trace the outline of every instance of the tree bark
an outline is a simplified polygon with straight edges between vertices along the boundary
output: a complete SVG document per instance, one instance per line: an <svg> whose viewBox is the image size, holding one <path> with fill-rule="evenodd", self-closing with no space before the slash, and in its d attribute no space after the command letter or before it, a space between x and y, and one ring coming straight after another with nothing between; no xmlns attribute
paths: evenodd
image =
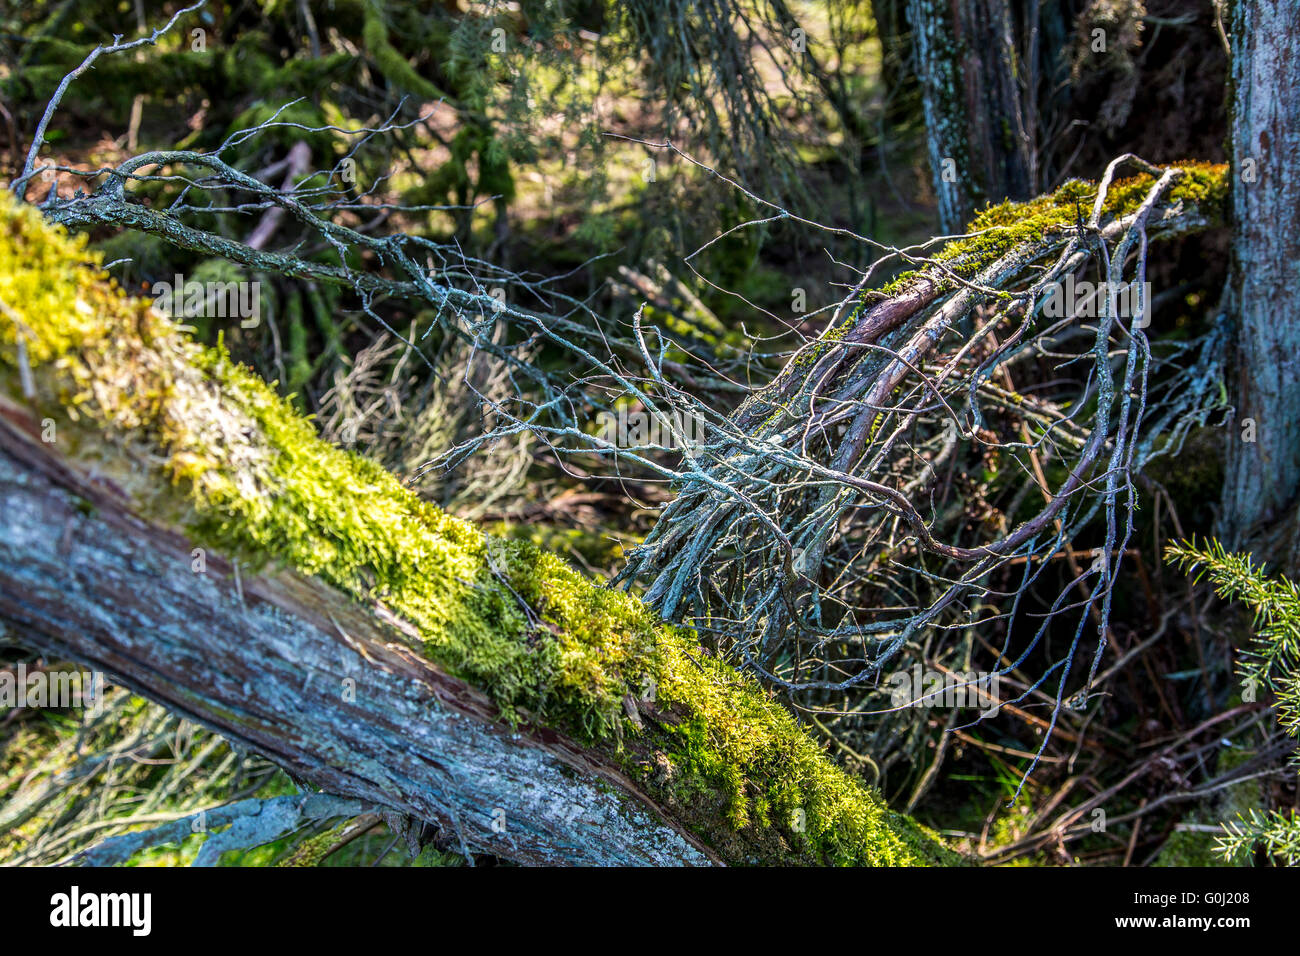
<svg viewBox="0 0 1300 956"><path fill-rule="evenodd" d="M81 661L119 683L264 755L295 775L330 792L380 804L443 827L448 842L524 864L708 865L718 858L665 816L627 777L605 761L554 730L504 726L489 698L411 651L403 623L377 606L371 613L321 583L298 575L244 576L217 555L206 554L204 573L194 572L191 545L183 536L134 515L123 493L63 460L37 438L41 427L24 408L0 397L0 618L47 655Z"/></svg>
<svg viewBox="0 0 1300 956"><path fill-rule="evenodd" d="M1237 418L1227 437L1227 467L1219 532L1226 545L1236 547L1290 526L1286 539L1263 545L1264 554L1277 555L1294 564L1296 495L1300 482L1300 176L1295 164L1300 148L1300 9L1295 2L1244 0L1233 5L1231 21L1231 101L1232 199L1235 220L1227 307L1237 322L1236 395Z"/></svg>
<svg viewBox="0 0 1300 956"><path fill-rule="evenodd" d="M0 204L0 261L10 289L0 310L0 450L0 620L43 650L102 669L128 687L253 749L328 792L411 815L446 828L446 842L525 862L921 865L962 861L942 841L835 765L820 742L753 680L702 652L692 634L668 626L636 598L605 587L524 542L494 537L423 502L375 463L326 444L283 398L221 349L205 349L158 309L111 286L82 246L6 198ZM288 569L259 577L220 563L216 551L253 567Z"/></svg>
<svg viewBox="0 0 1300 956"><path fill-rule="evenodd" d="M1028 199L1032 193L1029 142L1017 79L1017 54L1014 42L1011 9L1007 0L911 0L909 11L926 124L927 144L941 227L945 232L957 232L971 219L974 211L985 203Z"/></svg>

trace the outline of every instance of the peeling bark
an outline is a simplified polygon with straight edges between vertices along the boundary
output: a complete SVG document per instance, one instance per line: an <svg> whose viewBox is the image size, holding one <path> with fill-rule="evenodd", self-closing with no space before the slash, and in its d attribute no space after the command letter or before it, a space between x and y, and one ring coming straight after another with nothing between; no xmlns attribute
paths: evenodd
<svg viewBox="0 0 1300 956"><path fill-rule="evenodd" d="M499 721L496 707L481 692L444 673L409 647L404 623L380 607L366 609L316 581L291 573L246 577L216 555L205 554L206 571L194 572L191 544L185 537L135 515L121 490L74 467L38 439L39 425L25 409L0 398L0 619L45 653L80 661L139 693L250 748L325 791L370 801L437 824L451 841L519 863L689 865L717 863L717 858L668 818L618 770L558 732L526 726L513 730Z"/></svg>

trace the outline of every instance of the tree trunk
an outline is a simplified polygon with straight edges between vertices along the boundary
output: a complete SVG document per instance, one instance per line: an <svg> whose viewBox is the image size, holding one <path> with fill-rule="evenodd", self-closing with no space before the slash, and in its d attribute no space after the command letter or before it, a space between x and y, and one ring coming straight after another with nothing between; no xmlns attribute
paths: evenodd
<svg viewBox="0 0 1300 956"><path fill-rule="evenodd" d="M692 633L666 626L640 600L587 579L557 558L521 542L492 537L422 501L375 463L330 446L269 386L220 350L204 349L163 314L106 283L90 252L49 227L35 210L0 196L0 274L9 280L0 307L0 621L40 649L102 669L118 682L243 744L333 794L387 807L441 826L449 843L528 863L818 863L912 865L961 862L941 841L835 765L791 713L723 661L705 654Z"/></svg>
<svg viewBox="0 0 1300 956"><path fill-rule="evenodd" d="M1295 163L1300 150L1300 4L1244 0L1233 5L1231 21L1231 135L1234 225L1231 273L1225 306L1237 322L1236 419L1227 438L1227 467L1219 534L1233 548L1263 537L1261 556L1278 556L1294 564L1296 492L1300 485L1300 174Z"/></svg>
<svg viewBox="0 0 1300 956"><path fill-rule="evenodd" d="M926 124L927 144L941 227L945 232L960 231L984 203L1029 199L1033 190L1030 172L1030 143L1017 80L1018 70L1011 11L1008 0L911 0L909 11Z"/></svg>
<svg viewBox="0 0 1300 956"><path fill-rule="evenodd" d="M20 407L0 401L0 618L37 649L58 659L78 660L188 719L198 721L330 793L361 798L439 825L448 841L520 863L674 865L716 863L718 858L672 822L617 768L557 732L525 727L512 733L488 697L409 650L401 621L380 612L370 616L319 582L293 574L239 577L229 563L207 554L204 573L194 573L189 541L132 514L126 500L112 485L80 474L27 434L41 429Z"/></svg>

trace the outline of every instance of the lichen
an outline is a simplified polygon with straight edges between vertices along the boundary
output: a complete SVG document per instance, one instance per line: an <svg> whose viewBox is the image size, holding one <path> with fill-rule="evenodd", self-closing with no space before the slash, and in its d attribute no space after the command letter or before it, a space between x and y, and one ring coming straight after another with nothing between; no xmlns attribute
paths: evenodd
<svg viewBox="0 0 1300 956"><path fill-rule="evenodd" d="M495 538L419 499L373 461L323 442L292 405L220 347L206 349L148 304L128 297L108 279L82 238L72 240L5 196L0 211L0 385L16 396L20 393L19 336L35 383L37 414L56 419L62 452L93 463L135 495L143 513L181 526L201 546L218 549L249 569L287 568L319 578L366 604L380 603L415 627L429 659L492 696L505 721L546 725L568 732L612 759L729 861L885 864L956 862L957 858L917 824L888 810L879 796L840 770L790 713L753 681L702 652L690 631L664 624L635 596L601 587L556 557L526 542Z"/></svg>

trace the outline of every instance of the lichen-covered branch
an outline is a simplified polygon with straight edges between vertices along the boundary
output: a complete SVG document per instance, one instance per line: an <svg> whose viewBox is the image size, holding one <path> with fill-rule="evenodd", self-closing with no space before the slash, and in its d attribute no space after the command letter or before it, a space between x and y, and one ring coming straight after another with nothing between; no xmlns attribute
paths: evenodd
<svg viewBox="0 0 1300 956"><path fill-rule="evenodd" d="M799 351L771 383L748 398L676 484L677 496L631 559L623 579L645 581L647 600L669 619L687 621L768 681L794 694L869 690L908 642L933 632L970 626L1014 619L1020 598L1054 556L1068 552L1072 577L1022 648L1005 643L1000 653L1019 667L1059 615L1075 616L1071 648L1030 689L1052 678L1057 719L1085 627L1095 627L1099 638L1080 692L1085 696L1106 644L1111 591L1132 529L1135 473L1154 455L1176 451L1187 431L1217 406L1221 333L1165 351L1163 362L1145 335L1154 308L1145 273L1149 241L1185 235L1222 223L1227 187L1225 167L1194 163L1160 169L1127 155L1114 160L1098 185L1072 180L1051 196L989 208L965 234L932 254L895 251L918 268L890 281L873 284L871 268L822 336ZM1087 527L1101 528L1101 542L1079 563L1070 545ZM1035 374L1050 384L1022 395L1016 381ZM985 475L977 484L963 462Z"/></svg>

